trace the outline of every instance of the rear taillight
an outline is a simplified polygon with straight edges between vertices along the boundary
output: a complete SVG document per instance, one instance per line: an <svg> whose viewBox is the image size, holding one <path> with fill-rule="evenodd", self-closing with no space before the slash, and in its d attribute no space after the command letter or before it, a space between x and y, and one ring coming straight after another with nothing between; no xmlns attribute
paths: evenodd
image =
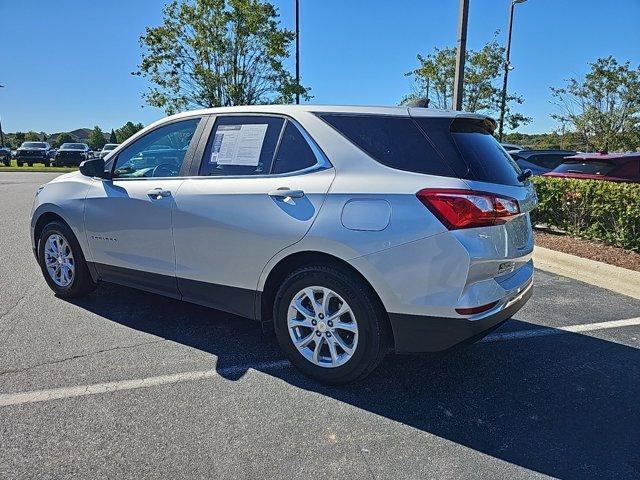
<svg viewBox="0 0 640 480"><path fill-rule="evenodd" d="M515 216L520 212L518 203L515 199L484 192L460 189L423 189L416 194L418 198L449 230L489 226L505 223L511 217Z"/></svg>

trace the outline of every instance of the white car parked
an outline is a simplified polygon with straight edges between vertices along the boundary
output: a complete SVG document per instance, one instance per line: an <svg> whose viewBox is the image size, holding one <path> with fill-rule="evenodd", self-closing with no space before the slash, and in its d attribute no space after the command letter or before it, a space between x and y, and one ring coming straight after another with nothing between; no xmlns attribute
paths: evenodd
<svg viewBox="0 0 640 480"><path fill-rule="evenodd" d="M181 113L152 124L115 149L106 162L98 158L83 162L79 171L61 176L38 189L31 217L31 241L46 280L58 297L73 297L91 292L100 281L112 282L211 307L264 322L273 322L278 342L296 367L315 379L332 383L350 382L368 375L389 351L408 352L438 351L479 338L517 312L531 296L533 235L528 213L537 203L533 187L492 135L496 122L485 116L420 108L275 105L220 108Z"/></svg>
<svg viewBox="0 0 640 480"><path fill-rule="evenodd" d="M119 144L113 143L108 143L103 146L103 147L99 153L99 157L104 159L104 158L119 146Z"/></svg>

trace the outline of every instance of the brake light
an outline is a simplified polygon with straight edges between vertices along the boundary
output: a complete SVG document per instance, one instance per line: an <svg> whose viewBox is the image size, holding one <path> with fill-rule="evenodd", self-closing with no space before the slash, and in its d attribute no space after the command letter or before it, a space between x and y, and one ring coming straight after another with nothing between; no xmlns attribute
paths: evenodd
<svg viewBox="0 0 640 480"><path fill-rule="evenodd" d="M517 215L520 211L518 203L515 199L484 192L460 189L423 189L416 193L417 198L450 230L488 226L503 224L511 217Z"/></svg>

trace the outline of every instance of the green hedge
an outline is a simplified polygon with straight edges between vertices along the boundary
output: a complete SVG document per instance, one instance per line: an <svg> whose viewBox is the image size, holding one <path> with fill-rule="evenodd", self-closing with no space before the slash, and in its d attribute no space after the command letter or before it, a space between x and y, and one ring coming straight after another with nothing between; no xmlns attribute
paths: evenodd
<svg viewBox="0 0 640 480"><path fill-rule="evenodd" d="M533 177L540 205L531 214L533 224L544 224L561 229L570 235L600 240L625 248L640 251L640 184L621 183L593 180L583 180L542 177Z"/></svg>

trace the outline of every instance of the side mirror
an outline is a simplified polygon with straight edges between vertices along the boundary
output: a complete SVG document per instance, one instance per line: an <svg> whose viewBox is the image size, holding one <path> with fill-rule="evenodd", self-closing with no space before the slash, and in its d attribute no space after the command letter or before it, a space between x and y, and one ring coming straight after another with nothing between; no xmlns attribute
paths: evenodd
<svg viewBox="0 0 640 480"><path fill-rule="evenodd" d="M104 178L106 177L104 167L105 169L105 163L103 159L99 158L91 158L80 163L79 168L80 172L84 175L90 177L95 177Z"/></svg>

